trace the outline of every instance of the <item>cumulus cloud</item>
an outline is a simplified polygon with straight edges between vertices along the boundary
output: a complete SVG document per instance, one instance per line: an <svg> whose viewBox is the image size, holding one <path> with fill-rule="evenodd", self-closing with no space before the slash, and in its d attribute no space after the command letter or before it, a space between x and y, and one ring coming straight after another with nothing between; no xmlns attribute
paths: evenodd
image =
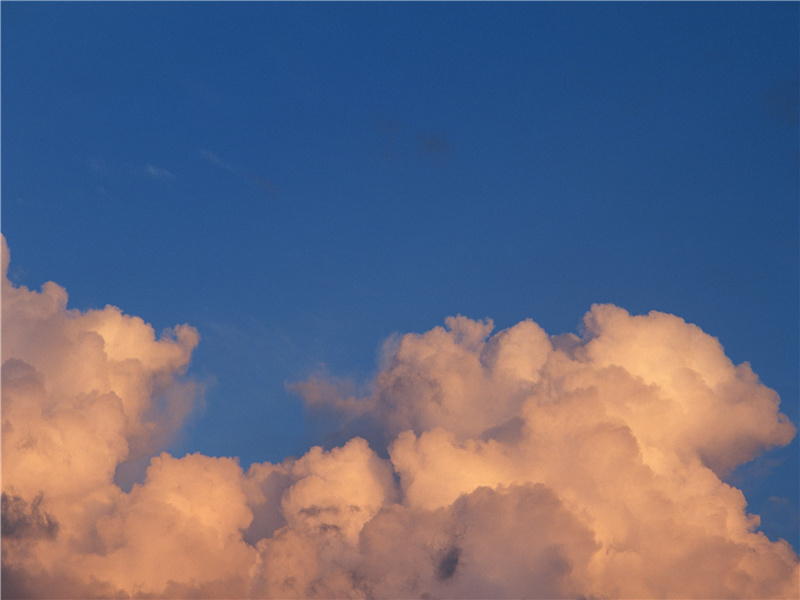
<svg viewBox="0 0 800 600"><path fill-rule="evenodd" d="M733 365L716 339L678 317L662 313L634 316L613 305L594 305L584 319L582 334L549 335L531 320L492 335L493 323L458 316L425 333L399 336L388 343L380 373L359 395L335 379L317 378L294 385L312 409L337 413L346 430L360 434L333 448L314 447L301 457L241 467L237 460L192 454L179 458L160 452L196 402L200 390L183 376L199 336L185 324L156 337L150 325L113 307L83 312L67 308L67 292L52 282L33 292L7 280L8 252L3 239L2 332L2 562L4 594L9 597L278 597L282 598L407 597L563 597L798 598L799 559L786 541L772 542L761 533L741 491L722 481L732 468L792 439L796 429L779 411L779 399L745 364ZM144 479L127 487L118 481L119 466L133 460L150 460Z"/></svg>

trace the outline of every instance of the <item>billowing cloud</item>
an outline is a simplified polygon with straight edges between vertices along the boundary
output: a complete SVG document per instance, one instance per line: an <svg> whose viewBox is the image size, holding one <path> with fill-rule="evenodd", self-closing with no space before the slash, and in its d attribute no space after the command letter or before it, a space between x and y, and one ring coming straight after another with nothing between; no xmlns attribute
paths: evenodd
<svg viewBox="0 0 800 600"><path fill-rule="evenodd" d="M745 364L733 366L717 340L677 317L662 313L634 316L613 305L593 306L585 317L582 335L550 335L529 320L492 335L493 323L457 316L426 333L401 336L388 343L381 371L360 396L333 379L318 378L294 385L311 408L336 413L351 439L328 450L316 446L300 457L242 468L236 459L191 454L179 459L161 451L196 402L200 390L183 376L199 337L193 328L181 325L157 337L148 324L113 307L83 312L67 308L66 291L51 282L35 292L7 281L8 253L3 239L2 339L2 589L7 597L328 597L546 597L786 598L800 596L798 557L786 541L772 542L761 533L741 491L722 481L732 468L792 439L796 429L779 411L779 399ZM120 466L135 460L150 460L144 479L130 486L120 483Z"/></svg>

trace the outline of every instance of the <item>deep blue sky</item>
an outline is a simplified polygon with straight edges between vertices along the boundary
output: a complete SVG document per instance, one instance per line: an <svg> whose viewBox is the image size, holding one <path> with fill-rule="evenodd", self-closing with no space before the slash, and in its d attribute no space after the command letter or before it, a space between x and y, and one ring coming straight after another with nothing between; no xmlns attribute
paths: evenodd
<svg viewBox="0 0 800 600"><path fill-rule="evenodd" d="M798 296L798 19L799 3L372 3L2 3L2 228L12 253L11 279L34 289L52 279L68 289L71 308L117 306L161 329L188 321L203 336L189 374L207 383L206 404L171 451L240 456L243 465L302 453L317 439L304 428L302 404L284 386L321 370L365 381L375 372L379 344L393 332L426 331L457 312L475 318L492 317L499 329L530 317L552 334L574 331L593 302L612 302L638 314L653 309L674 313L719 338L734 363L745 362L782 397L784 411L798 424ZM769 532L797 542L798 446L796 442L734 475ZM790 494L793 506L778 510L767 497Z"/></svg>

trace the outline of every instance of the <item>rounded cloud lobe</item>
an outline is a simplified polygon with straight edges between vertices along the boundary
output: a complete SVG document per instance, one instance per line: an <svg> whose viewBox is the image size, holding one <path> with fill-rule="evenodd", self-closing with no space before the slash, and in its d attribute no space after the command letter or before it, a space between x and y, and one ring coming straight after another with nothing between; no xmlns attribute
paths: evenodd
<svg viewBox="0 0 800 600"><path fill-rule="evenodd" d="M466 597L638 597L735 598L798 597L799 559L786 541L772 542L756 530L759 517L747 513L743 493L722 480L728 472L771 447L789 443L796 429L780 411L778 394L762 384L747 364L733 365L717 340L677 317L658 312L636 317L613 305L595 305L584 318L583 334L550 336L529 319L491 336L492 322L451 316L443 327L394 339L367 395L352 396L335 380L316 378L294 385L312 409L336 415L351 439L328 450L316 446L299 458L253 464L244 472L237 460L192 454L179 459L161 451L197 401L200 389L183 376L199 338L193 327L179 326L157 338L150 325L113 307L84 312L68 309L66 291L50 282L37 293L7 280L8 252L3 239L2 335L2 560L4 593L10 597L326 597ZM149 459L145 478L128 489L119 482L120 464Z"/></svg>

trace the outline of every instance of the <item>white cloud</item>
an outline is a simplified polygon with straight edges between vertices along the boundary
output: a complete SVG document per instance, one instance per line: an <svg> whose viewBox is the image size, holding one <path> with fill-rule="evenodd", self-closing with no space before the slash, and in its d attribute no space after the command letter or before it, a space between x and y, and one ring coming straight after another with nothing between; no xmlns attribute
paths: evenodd
<svg viewBox="0 0 800 600"><path fill-rule="evenodd" d="M149 164L145 168L145 172L150 176L156 179L171 179L175 177L171 172L166 169Z"/></svg>
<svg viewBox="0 0 800 600"><path fill-rule="evenodd" d="M295 386L314 407L337 411L368 437L386 439L385 448L372 448L359 436L329 451L315 446L301 458L253 465L244 473L236 459L156 454L193 406L200 390L182 376L200 336L186 324L157 337L149 325L112 307L84 312L68 309L66 291L51 282L34 292L7 281L8 255L3 239L2 353L3 585L9 596L292 597L798 597L798 558L786 541L772 542L755 530L759 517L747 514L745 496L720 477L772 446L788 444L796 430L778 410L778 395L762 384L747 365L732 365L717 340L677 317L660 313L632 316L616 306L594 306L585 318L585 335L550 336L530 320L491 336L492 323L453 316L441 328L397 338L365 397L348 394L335 381L316 379ZM126 492L114 482L115 469L126 460L152 456L145 480Z"/></svg>

